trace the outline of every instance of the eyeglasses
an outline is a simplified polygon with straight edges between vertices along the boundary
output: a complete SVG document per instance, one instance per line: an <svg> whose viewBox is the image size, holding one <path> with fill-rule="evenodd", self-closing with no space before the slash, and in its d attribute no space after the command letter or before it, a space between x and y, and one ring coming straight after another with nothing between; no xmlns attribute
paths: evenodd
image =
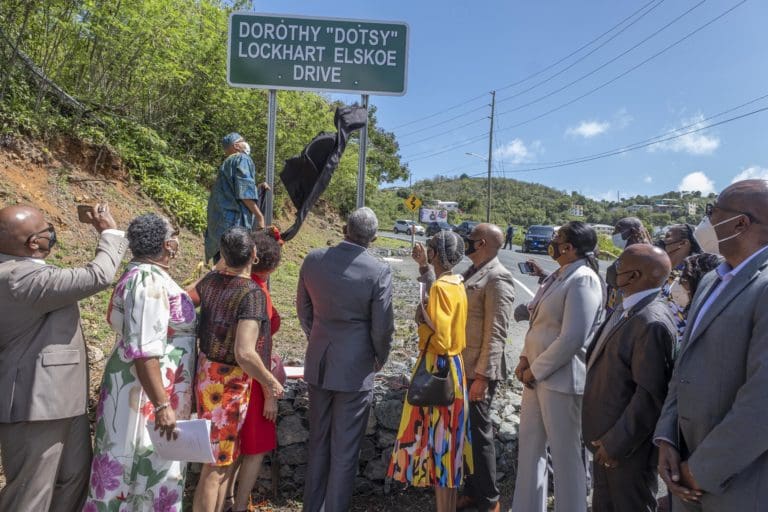
<svg viewBox="0 0 768 512"><path fill-rule="evenodd" d="M35 239L43 238L51 241L51 246L55 241L56 239L54 226L50 223L48 223L48 227L45 229L32 234L28 237L25 243L27 244L31 243ZM39 236L46 233L50 236L47 237Z"/></svg>
<svg viewBox="0 0 768 512"><path fill-rule="evenodd" d="M759 223L751 213L742 211L720 206L716 204L708 203L705 208L705 214L707 218L710 218L716 208L717 209L727 212L735 213L746 216L753 223Z"/></svg>

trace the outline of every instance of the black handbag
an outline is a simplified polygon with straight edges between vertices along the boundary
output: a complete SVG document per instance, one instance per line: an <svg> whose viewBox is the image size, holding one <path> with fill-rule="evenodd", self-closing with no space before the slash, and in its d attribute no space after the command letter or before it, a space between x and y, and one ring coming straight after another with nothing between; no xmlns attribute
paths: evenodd
<svg viewBox="0 0 768 512"><path fill-rule="evenodd" d="M409 386L406 399L410 405L419 407L436 406L447 406L453 403L455 399L455 391L453 374L450 363L448 360L442 369L436 368L434 373L427 369L426 358L427 348L431 340L430 336L420 357L417 369L413 376Z"/></svg>

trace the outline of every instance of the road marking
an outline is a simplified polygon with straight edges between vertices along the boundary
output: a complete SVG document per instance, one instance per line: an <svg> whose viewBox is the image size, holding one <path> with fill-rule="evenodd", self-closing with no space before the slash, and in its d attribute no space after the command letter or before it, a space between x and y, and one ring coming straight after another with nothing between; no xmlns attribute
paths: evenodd
<svg viewBox="0 0 768 512"><path fill-rule="evenodd" d="M516 285L518 285L527 293L533 298L535 294L524 284L518 280L513 277L513 280Z"/></svg>

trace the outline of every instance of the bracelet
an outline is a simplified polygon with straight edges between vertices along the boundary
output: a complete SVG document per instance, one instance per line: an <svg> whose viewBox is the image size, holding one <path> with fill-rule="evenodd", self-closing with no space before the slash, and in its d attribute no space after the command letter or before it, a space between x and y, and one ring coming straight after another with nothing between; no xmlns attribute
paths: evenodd
<svg viewBox="0 0 768 512"><path fill-rule="evenodd" d="M163 403L158 405L154 407L154 413L156 414L164 409L169 407L170 406L170 402L165 402Z"/></svg>

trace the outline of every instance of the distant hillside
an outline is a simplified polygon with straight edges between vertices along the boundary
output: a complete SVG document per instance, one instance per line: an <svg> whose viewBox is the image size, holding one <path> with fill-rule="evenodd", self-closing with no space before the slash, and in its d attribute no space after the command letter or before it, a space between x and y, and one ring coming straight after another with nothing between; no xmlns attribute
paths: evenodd
<svg viewBox="0 0 768 512"><path fill-rule="evenodd" d="M502 226L509 222L517 226L528 226L534 224L561 224L570 220L584 220L591 223L613 224L622 217L637 216L650 228L681 222L698 223L704 211L704 205L713 199L704 197L699 192L681 194L673 191L656 196L638 196L620 201L595 201L575 192L562 191L539 184L503 178L492 178L492 204L491 221ZM404 217L409 218L411 214L404 206L403 199L413 192L427 205L436 200L458 201L461 212L450 212L448 221L455 223L465 220L485 220L487 180L463 176L458 178L448 178L440 177L415 183L412 188L385 189L369 199L369 204L377 213L383 226L387 226L397 218ZM580 218L572 214L578 205L584 212ZM687 206L691 202L695 213L688 214ZM661 208L653 206L663 202L665 206Z"/></svg>

